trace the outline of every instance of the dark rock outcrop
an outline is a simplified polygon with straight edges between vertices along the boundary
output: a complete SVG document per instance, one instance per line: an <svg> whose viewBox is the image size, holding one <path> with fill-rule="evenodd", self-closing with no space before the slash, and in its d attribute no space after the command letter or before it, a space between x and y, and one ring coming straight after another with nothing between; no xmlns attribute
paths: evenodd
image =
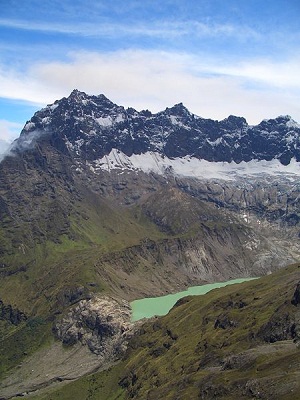
<svg viewBox="0 0 300 400"><path fill-rule="evenodd" d="M18 325L22 322L27 320L27 316L21 311L16 308L13 307L9 304L4 304L2 300L0 300L0 320L8 321L9 322L14 325Z"/></svg>
<svg viewBox="0 0 300 400"><path fill-rule="evenodd" d="M299 281L296 287L296 289L294 293L293 298L291 302L294 306L296 306L300 305L300 283Z"/></svg>

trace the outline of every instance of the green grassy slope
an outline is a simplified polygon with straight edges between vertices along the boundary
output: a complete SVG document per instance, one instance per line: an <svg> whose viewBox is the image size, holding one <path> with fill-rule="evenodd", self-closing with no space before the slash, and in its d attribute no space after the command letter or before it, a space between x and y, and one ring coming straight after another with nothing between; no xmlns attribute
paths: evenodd
<svg viewBox="0 0 300 400"><path fill-rule="evenodd" d="M15 313L20 313L25 316L21 321L15 321L8 312L0 317L0 356L1 360L0 375L10 368L18 364L27 356L49 341L52 335L51 330L52 322L56 315L64 311L67 307L94 292L108 292L112 289L108 279L113 279L111 271L100 274L96 264L102 256L119 252L133 245L138 245L142 239L148 237L155 239L163 237L151 222L141 221L139 217L130 211L120 210L93 195L89 194L79 203L75 205L69 217L70 227L68 233L56 237L55 241L46 239L34 246L26 245L21 251L17 249L14 253L2 255L1 261L4 265L0 270L1 275L0 286L0 297L5 307L12 307Z"/></svg>
<svg viewBox="0 0 300 400"><path fill-rule="evenodd" d="M124 367L122 362L117 365L108 369L108 370L99 372L88 376L83 377L74 382L68 383L59 389L55 388L43 390L38 395L34 395L30 397L36 400L72 400L81 399L98 400L125 400L127 396L126 392L118 383Z"/></svg>
<svg viewBox="0 0 300 400"><path fill-rule="evenodd" d="M165 318L146 325L141 335L134 340L129 351L127 367L122 382L133 398L181 398L228 398L254 395L252 385L257 386L257 392L267 393L264 398L275 398L282 389L285 397L296 398L300 383L299 379L300 351L293 345L279 347L277 351L268 343L291 339L296 336L295 326L300 325L299 308L291 303L297 284L300 280L300 269L298 265L283 270L273 275L239 285L213 291L204 297L184 299ZM236 354L235 363L229 360ZM266 342L270 350L264 350ZM285 376L289 369L289 377ZM280 360L279 367L276 360Z"/></svg>
<svg viewBox="0 0 300 400"><path fill-rule="evenodd" d="M297 400L300 388L300 350L297 344L300 340L300 305L292 304L297 284L300 280L300 265L293 265L269 276L256 280L215 290L204 296L181 299L167 316L145 323L130 343L126 356L122 363L106 372L94 375L84 378L48 395L43 394L34 399L69 399L72 392L74 399L101 399L101 389L105 393L109 389L113 400L118 394L125 399L237 399L284 399Z"/></svg>

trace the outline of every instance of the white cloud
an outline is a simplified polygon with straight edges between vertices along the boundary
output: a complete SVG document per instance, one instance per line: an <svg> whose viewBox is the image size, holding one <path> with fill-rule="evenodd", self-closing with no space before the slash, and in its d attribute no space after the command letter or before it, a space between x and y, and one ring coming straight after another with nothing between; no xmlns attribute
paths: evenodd
<svg viewBox="0 0 300 400"><path fill-rule="evenodd" d="M36 63L25 73L20 74L15 71L0 70L0 97L20 99L37 104L47 104L70 93L75 88L91 94L104 94L118 104L139 109L147 108L155 112L182 101L193 113L208 118L221 119L231 114L245 116L250 123L258 123L264 118L270 118L282 114L289 114L300 122L300 98L299 60L296 59L279 64L258 60L249 61L239 65L227 64L217 59L213 60L189 55L155 51L128 50L105 53L97 53L83 52L71 54L68 62Z"/></svg>
<svg viewBox="0 0 300 400"><path fill-rule="evenodd" d="M282 62L273 63L267 60L257 60L238 63L237 65L220 67L216 68L216 72L232 76L239 77L272 86L282 88L289 88L299 90L300 88L300 76L299 72L300 68L300 58L294 58L293 60Z"/></svg>
<svg viewBox="0 0 300 400"><path fill-rule="evenodd" d="M7 143L7 142L0 139L0 162L1 162L6 152L8 151L9 147L9 143Z"/></svg>

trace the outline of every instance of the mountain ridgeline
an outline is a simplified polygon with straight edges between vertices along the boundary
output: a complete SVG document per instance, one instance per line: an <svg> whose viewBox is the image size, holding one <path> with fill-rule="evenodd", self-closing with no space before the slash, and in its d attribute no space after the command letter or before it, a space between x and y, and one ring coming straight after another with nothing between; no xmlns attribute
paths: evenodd
<svg viewBox="0 0 300 400"><path fill-rule="evenodd" d="M0 299L1 359L0 374L8 377L2 388L7 399L23 391L18 382L22 374L25 388L35 388L58 382L57 370L69 380L113 362L124 354L127 344L138 328L130 320L129 301L142 297L160 295L180 290L192 285L235 278L267 275L300 259L299 224L300 126L288 116L263 121L255 126L249 126L244 118L231 116L221 122L202 118L190 113L181 103L156 114L116 105L103 95L93 96L74 90L68 98L63 98L35 113L0 164ZM139 395L129 375L125 375L119 390L133 390L134 397ZM75 376L69 364L71 358L75 363L82 359ZM35 363L45 370L45 374L33 373ZM67 346L69 352L63 353L61 345Z"/></svg>
<svg viewBox="0 0 300 400"><path fill-rule="evenodd" d="M293 157L299 162L300 158L299 141L300 125L293 121L290 116L281 116L275 119L265 120L256 126L249 126L243 117L230 116L222 121L201 118L189 112L182 103L176 105L161 112L154 114L147 110L139 112L132 108L126 109L113 103L103 95L97 96L89 96L82 92L74 90L69 97L58 101L36 113L23 129L19 143L26 147L31 140L35 140L37 132L52 134L52 142L58 149L66 154L70 153L88 161L98 159L110 153L111 149L117 149L129 156L144 153L148 151L157 152L171 158L178 157L191 156L209 161L222 161L239 163L242 161L279 159L282 164L288 165Z"/></svg>

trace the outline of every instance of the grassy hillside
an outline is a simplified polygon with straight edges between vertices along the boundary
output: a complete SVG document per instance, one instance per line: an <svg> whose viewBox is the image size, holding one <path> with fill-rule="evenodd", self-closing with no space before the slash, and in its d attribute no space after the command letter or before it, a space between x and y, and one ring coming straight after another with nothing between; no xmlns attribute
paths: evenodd
<svg viewBox="0 0 300 400"><path fill-rule="evenodd" d="M123 400L127 399L127 393L119 384L120 375L123 373L124 367L123 361L119 363L119 364L105 371L103 371L87 376L81 378L74 382L66 384L59 389L55 388L41 390L40 394L31 396L29 397L35 400L72 400L76 399L81 400L85 399L94 400Z"/></svg>
<svg viewBox="0 0 300 400"><path fill-rule="evenodd" d="M282 399L295 400L299 399L300 381L300 301L298 282L300 282L300 265L296 264L257 280L214 290L206 295L181 299L168 315L145 323L130 343L126 356L121 363L107 371L85 377L58 390L39 394L34 399L64 400L71 399L173 399Z"/></svg>
<svg viewBox="0 0 300 400"><path fill-rule="evenodd" d="M122 251L130 246L137 245L145 238L159 239L163 236L150 221L142 220L130 211L121 210L90 194L81 202L76 204L68 218L70 225L68 232L62 235L56 236L54 241L47 237L41 242L31 246L29 239L22 248L16 248L12 255L7 252L1 257L0 279L0 300L4 307L0 311L0 356L1 360L0 371L0 376L8 369L17 365L25 358L51 339L52 335L51 326L56 315L61 313L71 305L95 292L108 292L112 290L111 280L115 285L120 285L118 279L114 279L114 272L112 268L100 273L97 264L101 258ZM54 231L47 229L48 236Z"/></svg>
<svg viewBox="0 0 300 400"><path fill-rule="evenodd" d="M151 201L143 206L122 207L82 187L80 198L73 202L69 211L62 214L58 211L64 208L62 198L52 210L46 197L39 200L43 202L42 214L38 214L28 222L24 221L19 224L15 232L10 225L1 224L11 251L4 251L1 257L1 266L0 299L5 307L9 307L25 317L18 321L12 320L11 316L3 315L0 320L1 338L0 356L2 360L0 374L17 365L25 358L51 339L51 326L57 315L63 313L68 307L93 293L109 292L121 297L131 299L151 293L157 295L173 291L180 283L183 287L191 278L181 266L184 262L184 246L190 246L189 241L193 240L192 245L197 249L197 240L203 240L203 225L198 222L197 226L189 220L184 230L180 232L167 231L153 219L152 213L159 209L160 203L155 207ZM194 199L195 211L199 214L214 217L214 208L209 206L204 207ZM180 212L180 204L190 200L188 195L176 202L172 220L172 212L168 217L169 224L176 220ZM44 235L35 242L34 231L36 224ZM218 220L218 228L221 232L227 225L227 221ZM166 200L169 191L163 191L158 198ZM49 207L53 215L45 219L44 215ZM21 215L25 215L26 206L20 206ZM22 346L17 345L23 336Z"/></svg>

